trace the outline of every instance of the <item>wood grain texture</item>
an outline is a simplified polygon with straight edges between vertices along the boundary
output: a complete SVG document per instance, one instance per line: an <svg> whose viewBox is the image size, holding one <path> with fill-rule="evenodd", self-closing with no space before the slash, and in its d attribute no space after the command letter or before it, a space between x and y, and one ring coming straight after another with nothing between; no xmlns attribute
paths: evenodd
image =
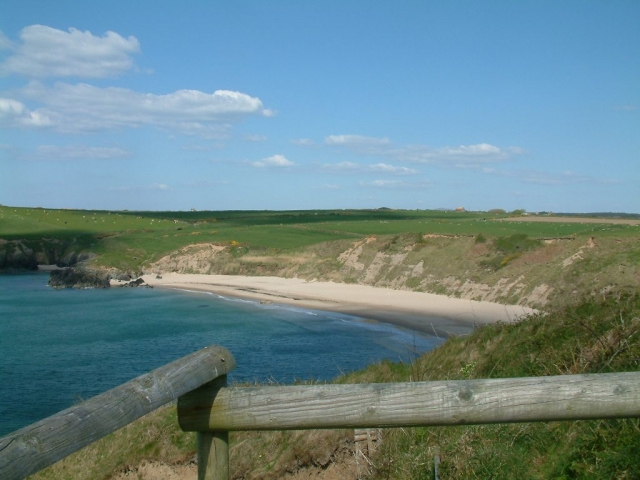
<svg viewBox="0 0 640 480"><path fill-rule="evenodd" d="M456 381L379 384L293 386L274 386L239 388L224 388L217 392L204 388L183 397L177 406L180 426L186 431L229 430L263 430L387 427L499 423L633 417L640 417L640 372L625 373Z"/></svg>
<svg viewBox="0 0 640 480"><path fill-rule="evenodd" d="M228 432L197 432L197 439L198 477L198 480L227 480L230 478L229 473L229 443Z"/></svg>
<svg viewBox="0 0 640 480"><path fill-rule="evenodd" d="M223 432L218 431L214 432L197 432L197 456L198 480L229 480L229 433L226 431ZM227 376L225 375L217 378L203 387L210 391L217 390L227 386Z"/></svg>
<svg viewBox="0 0 640 480"><path fill-rule="evenodd" d="M175 361L41 421L0 438L0 478L4 480L21 479L46 467L184 394L222 375L235 368L235 360L229 351L222 347L211 346Z"/></svg>

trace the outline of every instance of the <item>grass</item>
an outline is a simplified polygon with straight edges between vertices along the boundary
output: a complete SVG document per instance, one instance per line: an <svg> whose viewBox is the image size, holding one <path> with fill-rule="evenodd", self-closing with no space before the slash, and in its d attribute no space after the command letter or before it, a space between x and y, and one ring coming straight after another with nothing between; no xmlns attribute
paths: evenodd
<svg viewBox="0 0 640 480"><path fill-rule="evenodd" d="M556 375L640 370L640 296L638 292L623 291L604 295L588 295L577 302L513 324L494 324L481 327L468 336L448 339L443 345L410 363L382 362L336 379L336 383L372 383ZM498 478L546 479L601 478L631 479L640 477L640 463L636 460L640 446L640 418L627 419L487 425L483 426L401 428L384 430L381 447L371 459L373 463L372 479L432 479L435 454L440 458L440 479ZM176 423L175 408L169 407L155 412L38 474L34 478L59 479L109 478L113 471L124 471L145 459L171 463L191 459L195 451L193 435L180 432ZM352 444L352 434L348 431L258 432L236 432L231 435L231 458L232 478L275 479L304 467L322 468Z"/></svg>
<svg viewBox="0 0 640 480"><path fill-rule="evenodd" d="M413 235L417 238L428 235L476 236L495 238L525 235L532 239L580 236L638 236L640 229L634 226L605 224L510 222L494 221L509 217L506 213L400 210L380 209L374 210L262 211L146 212L78 210L56 210L40 208L24 208L0 206L0 239L13 242L10 246L0 245L8 258L15 242L20 242L20 248L44 253L42 259L55 263L71 253L91 252L99 255L96 264L135 272L164 255L194 243L212 243L222 245L235 241L250 249L272 249L282 252L305 248L325 242L361 238L372 235Z"/></svg>
<svg viewBox="0 0 640 480"><path fill-rule="evenodd" d="M607 371L638 370L640 315L638 295L640 255L639 226L575 223L498 222L506 213L426 211L360 210L269 212L122 212L32 209L0 207L0 270L9 257L35 251L40 264L65 261L79 254L95 254L93 265L137 272L164 256L190 245L211 244L226 246L224 253L211 260L210 268L218 273L263 274L363 283L376 258L380 267L372 284L464 297L468 281L489 291L504 283L514 287L490 299L520 303L534 289L544 284L553 290L548 314L514 324L485 326L468 337L449 339L442 347L408 365L385 362L336 380L340 382L374 382L507 377ZM635 452L640 451L640 427L638 419L582 422L388 430L375 463L373 478L433 478L433 458L437 451L441 458L441 478L640 478ZM147 416L36 476L40 478L105 478L145 459L178 462L194 456L194 438L177 430L175 409L167 408ZM321 466L340 449L349 445L349 431L327 432L233 433L235 478L276 478L301 466ZM364 268L349 268L337 258L359 241L364 245L357 260ZM548 244L544 239L565 239ZM591 236L595 246L586 247Z"/></svg>
<svg viewBox="0 0 640 480"><path fill-rule="evenodd" d="M640 449L640 419L537 423L460 427L442 427L387 430L382 451L377 459L375 478L433 478L433 461L436 451L440 455L440 478L639 478L640 468L636 454ZM365 377L374 382L378 376L384 381L437 380L472 378L499 378L640 370L640 295L634 292L602 297L589 297L574 305L513 324L500 324L483 327L467 338L452 339L440 348L389 376L389 368L371 367Z"/></svg>

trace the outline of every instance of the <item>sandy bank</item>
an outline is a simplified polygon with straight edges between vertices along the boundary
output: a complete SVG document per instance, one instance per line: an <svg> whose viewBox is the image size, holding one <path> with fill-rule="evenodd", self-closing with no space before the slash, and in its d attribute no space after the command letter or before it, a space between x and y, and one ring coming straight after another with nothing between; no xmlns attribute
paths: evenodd
<svg viewBox="0 0 640 480"><path fill-rule="evenodd" d="M458 299L434 294L378 288L369 286L268 277L186 274L165 274L160 278L149 274L143 277L146 283L153 286L205 291L227 296L244 298L262 302L271 302L298 306L304 308L326 310L350 314L415 330L442 336L467 333L476 325L500 321L510 322L535 311L527 307Z"/></svg>

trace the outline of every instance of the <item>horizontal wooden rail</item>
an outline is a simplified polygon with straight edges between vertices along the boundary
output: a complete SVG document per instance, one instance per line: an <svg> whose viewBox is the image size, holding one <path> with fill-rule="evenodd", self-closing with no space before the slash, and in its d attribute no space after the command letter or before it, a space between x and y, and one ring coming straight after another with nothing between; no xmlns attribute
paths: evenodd
<svg viewBox="0 0 640 480"><path fill-rule="evenodd" d="M211 346L182 358L86 401L36 423L0 438L0 478L4 480L21 479L48 466L188 392L224 375L235 368L235 358L223 347Z"/></svg>
<svg viewBox="0 0 640 480"><path fill-rule="evenodd" d="M388 427L500 423L634 417L640 416L640 372L456 381L376 384L286 386L274 386L239 388L221 388L214 386L205 386L181 397L178 402L178 417L181 428L186 431L220 431Z"/></svg>

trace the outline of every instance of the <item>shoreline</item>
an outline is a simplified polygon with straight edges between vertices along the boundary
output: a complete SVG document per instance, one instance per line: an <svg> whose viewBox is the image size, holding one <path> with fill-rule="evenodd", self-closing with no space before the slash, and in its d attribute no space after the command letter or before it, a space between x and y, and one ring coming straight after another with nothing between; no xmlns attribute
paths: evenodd
<svg viewBox="0 0 640 480"><path fill-rule="evenodd" d="M263 303L274 303L346 314L439 337L468 334L478 325L500 322L512 322L524 316L536 313L533 309L527 307L461 299L428 293L389 289L362 285L309 281L293 278L190 274L169 273L158 278L154 275L146 275L142 277L146 284L155 287L200 291Z"/></svg>

